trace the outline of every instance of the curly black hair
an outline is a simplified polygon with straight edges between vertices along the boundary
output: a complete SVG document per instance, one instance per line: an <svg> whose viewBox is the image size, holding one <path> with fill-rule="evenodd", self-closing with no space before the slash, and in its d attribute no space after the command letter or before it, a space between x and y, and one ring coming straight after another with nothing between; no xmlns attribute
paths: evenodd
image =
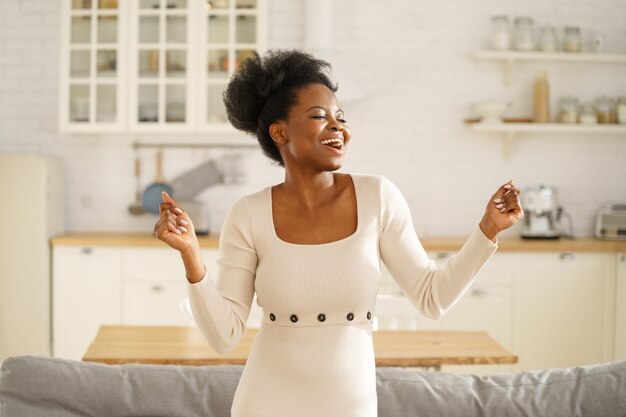
<svg viewBox="0 0 626 417"><path fill-rule="evenodd" d="M256 136L265 155L284 167L284 162L276 145L269 134L269 126L278 121L287 119L290 108L297 103L297 91L310 84L323 84L335 93L338 86L332 82L328 74L332 65L300 50L270 50L262 57L258 55L243 62L240 68L232 77L223 95L228 119L235 128Z"/></svg>

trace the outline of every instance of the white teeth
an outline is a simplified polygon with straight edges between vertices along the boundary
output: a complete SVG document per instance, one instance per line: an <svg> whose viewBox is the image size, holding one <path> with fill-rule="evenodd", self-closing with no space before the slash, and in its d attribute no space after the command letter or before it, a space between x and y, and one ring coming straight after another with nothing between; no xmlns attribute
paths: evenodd
<svg viewBox="0 0 626 417"><path fill-rule="evenodd" d="M330 138L332 139L328 139L321 141L321 144L326 145L332 144L335 145L339 146L343 146L343 140L339 138Z"/></svg>

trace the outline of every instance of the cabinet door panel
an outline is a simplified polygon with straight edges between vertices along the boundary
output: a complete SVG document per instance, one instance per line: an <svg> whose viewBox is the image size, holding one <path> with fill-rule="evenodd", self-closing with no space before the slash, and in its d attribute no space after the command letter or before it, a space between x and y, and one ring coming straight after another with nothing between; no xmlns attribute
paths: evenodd
<svg viewBox="0 0 626 417"><path fill-rule="evenodd" d="M124 324L135 325L189 325L193 323L193 320L185 314L182 304L187 296L185 283L176 284L168 282L125 282L123 289L123 315L122 320Z"/></svg>
<svg viewBox="0 0 626 417"><path fill-rule="evenodd" d="M614 263L611 255L578 253L574 254L548 253L550 254L520 254L517 264L516 288L518 300L516 313L519 333L519 341L520 369L534 369L572 366L602 362L611 358L612 343Z"/></svg>
<svg viewBox="0 0 626 417"><path fill-rule="evenodd" d="M626 360L626 253L617 254L617 268L616 299L615 340L615 351L613 361Z"/></svg>
<svg viewBox="0 0 626 417"><path fill-rule="evenodd" d="M513 295L512 288L503 286L485 285L477 283L454 307L442 317L442 329L447 330L476 331L485 331L495 340L507 350L512 351L512 334L513 312L512 303ZM476 365L474 366L456 366L444 367L446 372L479 374L484 375L509 371L513 368L508 365Z"/></svg>
<svg viewBox="0 0 626 417"><path fill-rule="evenodd" d="M169 281L183 283L185 282L185 269L179 252L170 248L124 248L122 254L122 267L124 280L133 280L137 279L148 280Z"/></svg>
<svg viewBox="0 0 626 417"><path fill-rule="evenodd" d="M120 250L116 248L56 247L54 251L53 272L53 334L54 356L70 359L80 360L95 337L101 324L119 324L120 318Z"/></svg>

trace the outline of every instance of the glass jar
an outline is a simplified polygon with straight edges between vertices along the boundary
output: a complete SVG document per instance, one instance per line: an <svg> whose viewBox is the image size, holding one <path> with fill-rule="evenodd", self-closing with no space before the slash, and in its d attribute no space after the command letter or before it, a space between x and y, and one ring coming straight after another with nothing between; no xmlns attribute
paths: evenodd
<svg viewBox="0 0 626 417"><path fill-rule="evenodd" d="M540 50L546 52L553 52L557 50L557 40L555 28L551 26L545 26L540 29L539 42Z"/></svg>
<svg viewBox="0 0 626 417"><path fill-rule="evenodd" d="M623 96L618 99L617 109L618 117L618 122L621 124L626 124L626 96Z"/></svg>
<svg viewBox="0 0 626 417"><path fill-rule="evenodd" d="M497 50L509 50L511 46L510 25L508 16L504 15L498 15L491 18L492 25L491 30L491 45L492 49Z"/></svg>
<svg viewBox="0 0 626 417"><path fill-rule="evenodd" d="M530 17L517 17L515 20L514 37L514 41L513 43L514 49L522 51L529 51L535 49L535 43L533 21Z"/></svg>
<svg viewBox="0 0 626 417"><path fill-rule="evenodd" d="M581 33L579 28L571 26L569 27L565 27L564 32L564 52L581 52Z"/></svg>
<svg viewBox="0 0 626 417"><path fill-rule="evenodd" d="M606 96L602 96L597 99L596 102L598 119L598 123L602 124L606 124L617 123L617 117L616 104L614 99Z"/></svg>
<svg viewBox="0 0 626 417"><path fill-rule="evenodd" d="M597 124L598 120L596 106L592 103L585 103L581 106L580 119L580 124Z"/></svg>
<svg viewBox="0 0 626 417"><path fill-rule="evenodd" d="M578 123L579 115L579 100L574 97L567 96L560 99L560 106L559 121L562 123Z"/></svg>

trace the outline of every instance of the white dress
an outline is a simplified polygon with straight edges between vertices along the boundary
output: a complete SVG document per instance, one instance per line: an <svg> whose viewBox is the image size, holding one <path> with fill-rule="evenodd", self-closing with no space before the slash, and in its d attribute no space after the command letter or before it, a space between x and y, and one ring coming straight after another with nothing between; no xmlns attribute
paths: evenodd
<svg viewBox="0 0 626 417"><path fill-rule="evenodd" d="M385 177L352 174L357 204L358 225L355 232L346 238L326 244L306 245L288 243L278 238L273 224L271 187L241 199L231 209L225 221L220 239L217 285L208 277L187 286L193 313L200 329L215 350L223 353L232 349L243 336L255 290L258 304L263 310L263 323L255 339L234 398L232 409L232 417L375 417L377 413L375 366L372 337L372 321L383 261L406 295L421 313L431 318L438 318L457 301L471 285L480 269L497 248L477 227L458 254L439 270L427 256L415 233L408 205L398 189Z"/></svg>

